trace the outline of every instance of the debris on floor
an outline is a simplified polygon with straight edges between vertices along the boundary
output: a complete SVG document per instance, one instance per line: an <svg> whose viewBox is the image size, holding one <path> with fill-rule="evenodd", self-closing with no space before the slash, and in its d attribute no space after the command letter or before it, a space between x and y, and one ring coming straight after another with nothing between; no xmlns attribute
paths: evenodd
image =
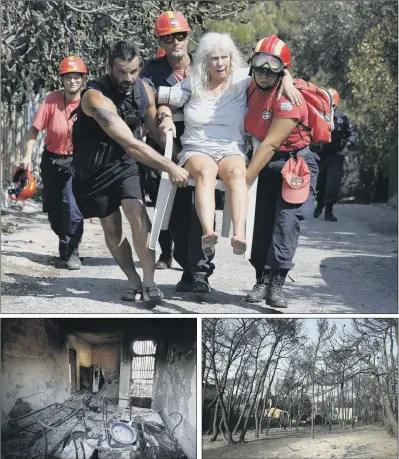
<svg viewBox="0 0 399 459"><path fill-rule="evenodd" d="M105 384L99 393L94 396L91 392L79 391L63 403L55 403L39 410L30 412L18 418L10 420L2 429L2 458L7 459L47 459L51 458L64 459L117 459L186 459L172 433L182 421L182 416L170 433L157 411L135 407L130 402L127 408L120 407L114 394L115 390L112 384ZM103 396L104 392L111 397Z"/></svg>

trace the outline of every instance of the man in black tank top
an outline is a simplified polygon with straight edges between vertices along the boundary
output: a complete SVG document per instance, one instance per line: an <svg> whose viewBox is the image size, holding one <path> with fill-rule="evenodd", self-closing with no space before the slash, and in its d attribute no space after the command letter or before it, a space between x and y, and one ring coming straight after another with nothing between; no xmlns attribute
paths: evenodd
<svg viewBox="0 0 399 459"><path fill-rule="evenodd" d="M121 298L126 301L144 301L149 306L158 303L163 295L154 282L155 252L149 249L149 244L151 224L145 207L138 169L138 162L167 172L172 182L179 187L187 185L188 174L184 169L160 155L141 140L142 124L162 143L166 142L160 135L153 92L148 85L139 79L140 65L139 52L130 41L118 41L110 48L108 59L108 74L89 83L82 96L73 130L74 156L71 167L71 173L73 177L73 191L79 208L84 218L99 217L104 232L106 243L114 258L128 278L130 285L128 290ZM135 269L130 245L123 233L120 205L131 227L134 247L143 268L143 281Z"/></svg>

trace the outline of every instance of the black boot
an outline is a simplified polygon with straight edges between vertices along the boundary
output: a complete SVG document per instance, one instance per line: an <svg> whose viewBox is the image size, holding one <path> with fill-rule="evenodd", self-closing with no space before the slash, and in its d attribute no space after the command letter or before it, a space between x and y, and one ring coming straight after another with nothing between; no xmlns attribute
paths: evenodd
<svg viewBox="0 0 399 459"><path fill-rule="evenodd" d="M323 209L323 205L319 203L318 203L314 211L314 215L313 213L314 218L318 218L321 214Z"/></svg>
<svg viewBox="0 0 399 459"><path fill-rule="evenodd" d="M266 295L267 287L269 283L270 272L269 268L261 271L257 271L257 280L251 292L248 293L244 301L250 303L257 303L262 302Z"/></svg>
<svg viewBox="0 0 399 459"><path fill-rule="evenodd" d="M79 255L78 248L75 248L72 252L71 254L63 254L61 253L59 258L56 260L55 267L59 269L78 270L81 268L81 261Z"/></svg>
<svg viewBox="0 0 399 459"><path fill-rule="evenodd" d="M66 268L69 270L79 270L81 267L81 261L79 255L78 248L75 248L72 252L69 258L66 262Z"/></svg>
<svg viewBox="0 0 399 459"><path fill-rule="evenodd" d="M326 210L325 215L325 221L337 222L338 220L336 216L331 212L333 211L327 212Z"/></svg>
<svg viewBox="0 0 399 459"><path fill-rule="evenodd" d="M172 257L168 255L161 253L161 254L158 260L155 264L155 269L161 270L171 268L172 264Z"/></svg>
<svg viewBox="0 0 399 459"><path fill-rule="evenodd" d="M194 278L190 271L183 271L183 273L181 279L176 285L176 292L193 292Z"/></svg>
<svg viewBox="0 0 399 459"><path fill-rule="evenodd" d="M204 272L197 272L193 274L194 279L193 290L191 290L195 293L211 293L212 290L208 280L208 274Z"/></svg>
<svg viewBox="0 0 399 459"><path fill-rule="evenodd" d="M282 290L288 270L284 269L271 270L269 285L266 294L266 304L271 307L278 308L287 308L288 306L287 300Z"/></svg>

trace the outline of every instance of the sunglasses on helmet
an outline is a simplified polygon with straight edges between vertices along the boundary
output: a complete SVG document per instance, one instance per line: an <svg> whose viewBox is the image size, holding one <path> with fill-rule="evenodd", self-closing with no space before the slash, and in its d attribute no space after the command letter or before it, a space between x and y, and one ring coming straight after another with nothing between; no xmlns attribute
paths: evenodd
<svg viewBox="0 0 399 459"><path fill-rule="evenodd" d="M167 35L160 37L160 39L165 43L173 43L175 39L179 42L181 42L185 40L187 38L188 34L187 32L180 32Z"/></svg>
<svg viewBox="0 0 399 459"><path fill-rule="evenodd" d="M264 73L265 75L267 70L273 73L277 73L281 72L284 68L284 64L280 58L274 55L266 53L258 53L253 56L251 63L253 67L254 72L260 74Z"/></svg>

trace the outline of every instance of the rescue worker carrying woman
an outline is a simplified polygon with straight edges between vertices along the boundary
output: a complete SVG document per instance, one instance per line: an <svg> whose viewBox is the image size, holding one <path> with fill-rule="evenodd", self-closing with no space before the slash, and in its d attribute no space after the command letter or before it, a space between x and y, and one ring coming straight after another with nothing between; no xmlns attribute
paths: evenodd
<svg viewBox="0 0 399 459"><path fill-rule="evenodd" d="M258 139L261 143L255 152L247 169L247 184L250 185L258 175L257 198L251 256L250 261L256 271L256 283L253 289L246 297L246 301L254 303L266 299L266 304L273 308L286 308L288 304L287 299L282 290L287 274L294 266L293 260L298 243L300 224L308 213L312 215L318 170L317 157L309 148L311 142L308 107L305 100L298 106L294 105L284 96L277 100L276 95L286 68L291 68L291 51L284 42L274 35L258 41L251 58L251 71L253 80L248 90L248 111L245 118L245 128L247 132Z"/></svg>

